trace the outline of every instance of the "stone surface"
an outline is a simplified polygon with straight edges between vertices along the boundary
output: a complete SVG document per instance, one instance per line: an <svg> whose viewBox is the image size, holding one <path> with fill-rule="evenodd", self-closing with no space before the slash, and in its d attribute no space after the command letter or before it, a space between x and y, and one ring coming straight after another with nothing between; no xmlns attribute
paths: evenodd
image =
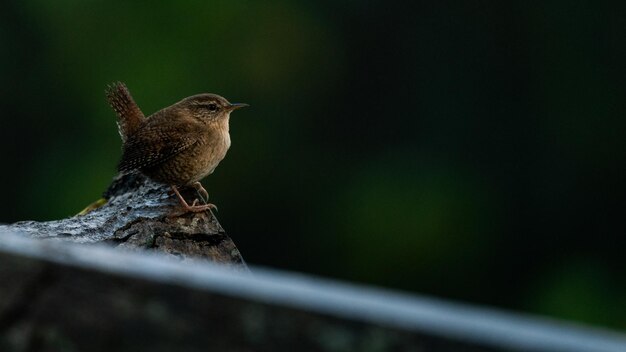
<svg viewBox="0 0 626 352"><path fill-rule="evenodd" d="M46 222L24 221L9 225L0 225L0 231L17 233L40 239L61 240L82 243L105 243L125 249L141 249L163 253L183 259L192 258L202 258L245 270L245 263L236 246L221 226L212 212L194 213L184 213L173 195L169 194L169 187L151 181L139 174L131 174L117 177L105 193L106 204L82 215L77 215L66 219ZM197 197L194 189L183 193L189 200Z"/></svg>

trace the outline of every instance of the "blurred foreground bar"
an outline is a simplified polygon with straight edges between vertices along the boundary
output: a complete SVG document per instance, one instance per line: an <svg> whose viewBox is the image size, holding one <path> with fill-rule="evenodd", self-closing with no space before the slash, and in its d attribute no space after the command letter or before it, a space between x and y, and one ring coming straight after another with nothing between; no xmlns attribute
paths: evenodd
<svg viewBox="0 0 626 352"><path fill-rule="evenodd" d="M239 351L243 352L278 351L602 351L626 352L626 337L622 334L560 322L449 302L252 267L252 274L232 271L206 262L177 261L157 255L90 245L82 245L52 240L37 240L0 233L0 351Z"/></svg>

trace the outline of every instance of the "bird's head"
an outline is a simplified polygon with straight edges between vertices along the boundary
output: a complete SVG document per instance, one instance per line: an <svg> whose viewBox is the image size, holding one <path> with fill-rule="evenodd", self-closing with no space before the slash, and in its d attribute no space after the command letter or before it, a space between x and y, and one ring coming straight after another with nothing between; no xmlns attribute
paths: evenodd
<svg viewBox="0 0 626 352"><path fill-rule="evenodd" d="M181 108L185 109L189 113L196 118L206 123L211 122L217 122L225 120L229 118L231 112L237 109L248 106L248 104L238 103L231 103L227 100L219 95L207 93L204 93L188 97L176 104Z"/></svg>

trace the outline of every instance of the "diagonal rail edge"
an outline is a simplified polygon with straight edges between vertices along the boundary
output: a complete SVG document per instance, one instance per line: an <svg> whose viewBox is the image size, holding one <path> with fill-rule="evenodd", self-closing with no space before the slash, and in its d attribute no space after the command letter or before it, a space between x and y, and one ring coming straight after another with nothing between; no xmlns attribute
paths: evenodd
<svg viewBox="0 0 626 352"><path fill-rule="evenodd" d="M551 319L458 303L417 295L413 295L286 272L256 267L251 268L252 274L233 271L212 263L193 261L179 262L158 254L123 251L99 245L83 245L52 240L38 240L1 232L0 252L34 258L60 264L197 289L258 302L326 314L340 318L371 323L484 346L523 351L571 351L626 352L626 334Z"/></svg>

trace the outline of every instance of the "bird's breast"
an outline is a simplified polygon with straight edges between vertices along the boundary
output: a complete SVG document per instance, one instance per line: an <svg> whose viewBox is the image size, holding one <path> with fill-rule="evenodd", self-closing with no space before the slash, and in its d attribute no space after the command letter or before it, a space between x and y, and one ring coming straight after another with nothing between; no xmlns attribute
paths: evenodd
<svg viewBox="0 0 626 352"><path fill-rule="evenodd" d="M222 133L211 135L205 142L198 146L197 161L196 165L200 166L196 170L196 174L193 181L198 181L212 173L219 164L224 158L231 144L230 136L228 131L219 131Z"/></svg>

